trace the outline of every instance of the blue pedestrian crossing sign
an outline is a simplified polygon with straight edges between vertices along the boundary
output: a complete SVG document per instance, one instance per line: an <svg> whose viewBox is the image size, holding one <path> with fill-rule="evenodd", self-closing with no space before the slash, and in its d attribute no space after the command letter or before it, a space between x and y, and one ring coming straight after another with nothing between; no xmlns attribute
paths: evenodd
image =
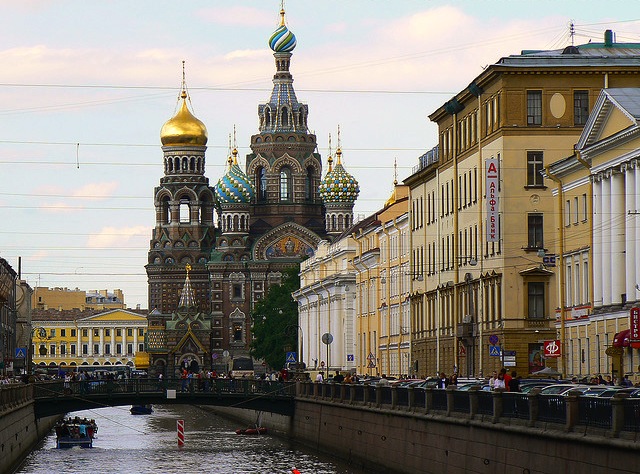
<svg viewBox="0 0 640 474"><path fill-rule="evenodd" d="M15 351L15 358L18 359L25 359L26 357L26 349L24 348L16 348Z"/></svg>
<svg viewBox="0 0 640 474"><path fill-rule="evenodd" d="M286 355L286 362L289 363L293 362L297 362L297 353L295 352L287 352Z"/></svg>
<svg viewBox="0 0 640 474"><path fill-rule="evenodd" d="M356 360L355 359L354 354L347 354L347 360L348 362L352 362Z"/></svg>
<svg viewBox="0 0 640 474"><path fill-rule="evenodd" d="M489 348L489 355L499 357L501 354L500 346L492 345L490 345Z"/></svg>

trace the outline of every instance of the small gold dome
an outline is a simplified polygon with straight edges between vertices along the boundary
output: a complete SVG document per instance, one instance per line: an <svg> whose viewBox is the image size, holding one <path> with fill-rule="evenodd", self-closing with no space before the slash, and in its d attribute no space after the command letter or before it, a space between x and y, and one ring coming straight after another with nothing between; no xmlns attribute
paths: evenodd
<svg viewBox="0 0 640 474"><path fill-rule="evenodd" d="M162 146L169 146L192 145L202 146L206 145L208 138L207 130L205 125L191 113L187 106L186 99L187 96L184 90L181 95L182 101L180 109L174 116L163 125L160 135Z"/></svg>

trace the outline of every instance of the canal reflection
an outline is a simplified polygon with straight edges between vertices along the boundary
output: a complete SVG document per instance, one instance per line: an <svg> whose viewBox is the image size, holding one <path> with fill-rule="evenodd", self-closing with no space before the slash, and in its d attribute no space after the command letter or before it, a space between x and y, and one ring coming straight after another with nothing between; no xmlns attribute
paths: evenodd
<svg viewBox="0 0 640 474"><path fill-rule="evenodd" d="M316 473L327 474L364 472L323 456L314 454L294 446L287 440L268 435L252 436L236 435L234 430L245 427L211 413L206 407L167 405L154 407L154 413L150 415L131 415L128 407L112 407L75 413L71 415L96 419L99 430L92 449L73 448L68 450L55 449L55 436L52 432L36 450L32 452L16 472L33 474L52 473L85 473L89 474L114 473L236 473L289 473L294 466L303 474ZM185 420L185 447L177 447L176 423L179 418Z"/></svg>

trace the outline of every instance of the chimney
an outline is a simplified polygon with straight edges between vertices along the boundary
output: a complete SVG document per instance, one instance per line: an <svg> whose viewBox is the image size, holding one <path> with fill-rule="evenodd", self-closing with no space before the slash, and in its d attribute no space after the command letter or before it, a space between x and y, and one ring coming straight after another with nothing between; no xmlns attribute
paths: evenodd
<svg viewBox="0 0 640 474"><path fill-rule="evenodd" d="M605 31L604 36L604 46L607 47L612 47L614 42L614 36L613 31L609 29Z"/></svg>

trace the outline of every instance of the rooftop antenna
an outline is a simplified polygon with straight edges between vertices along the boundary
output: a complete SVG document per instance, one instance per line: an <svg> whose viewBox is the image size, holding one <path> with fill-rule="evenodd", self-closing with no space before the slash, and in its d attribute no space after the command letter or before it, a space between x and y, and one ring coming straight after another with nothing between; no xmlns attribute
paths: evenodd
<svg viewBox="0 0 640 474"><path fill-rule="evenodd" d="M574 46L575 34L575 25L573 20L571 20L569 24L569 30L571 41L571 46Z"/></svg>

